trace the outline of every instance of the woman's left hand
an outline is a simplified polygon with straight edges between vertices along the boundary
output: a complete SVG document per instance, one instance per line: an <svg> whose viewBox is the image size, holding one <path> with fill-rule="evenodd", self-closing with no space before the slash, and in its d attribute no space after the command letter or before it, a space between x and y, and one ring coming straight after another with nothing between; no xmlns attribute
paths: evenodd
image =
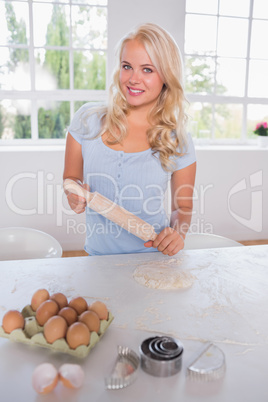
<svg viewBox="0 0 268 402"><path fill-rule="evenodd" d="M149 241L145 243L144 244L145 247L152 247L156 248L165 255L173 256L174 255L178 253L184 246L184 241L181 235L174 229L170 227L166 227L160 232L154 241Z"/></svg>

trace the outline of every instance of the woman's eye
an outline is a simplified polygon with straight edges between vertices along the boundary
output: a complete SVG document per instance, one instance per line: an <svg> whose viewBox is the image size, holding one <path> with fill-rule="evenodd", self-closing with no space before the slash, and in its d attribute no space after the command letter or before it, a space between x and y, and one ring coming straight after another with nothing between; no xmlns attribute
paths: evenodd
<svg viewBox="0 0 268 402"><path fill-rule="evenodd" d="M131 68L131 66L129 65L123 65L122 68L126 70L132 69Z"/></svg>
<svg viewBox="0 0 268 402"><path fill-rule="evenodd" d="M144 72L148 73L152 73L154 71L152 69L148 68L144 68Z"/></svg>

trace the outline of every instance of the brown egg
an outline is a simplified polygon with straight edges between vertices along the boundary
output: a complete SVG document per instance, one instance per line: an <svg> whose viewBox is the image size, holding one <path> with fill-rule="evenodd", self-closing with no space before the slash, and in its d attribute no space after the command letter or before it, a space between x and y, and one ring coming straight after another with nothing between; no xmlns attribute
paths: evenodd
<svg viewBox="0 0 268 402"><path fill-rule="evenodd" d="M10 311L6 312L3 318L2 323L3 328L6 333L10 334L13 330L18 329L23 329L24 327L24 319L22 315L19 311L15 310L8 310Z"/></svg>
<svg viewBox="0 0 268 402"><path fill-rule="evenodd" d="M33 311L36 311L39 306L45 301L49 299L49 292L45 289L38 289L33 295L31 301L31 307Z"/></svg>
<svg viewBox="0 0 268 402"><path fill-rule="evenodd" d="M81 387L84 381L84 379L85 375L83 370L80 365L76 364L70 364L66 363L68 364L63 364L59 369L59 377L63 384L64 385L69 388L73 388L72 389Z"/></svg>
<svg viewBox="0 0 268 402"><path fill-rule="evenodd" d="M42 326L47 322L49 318L57 314L59 310L58 304L55 301L51 300L46 300L39 306L36 312L36 320L40 326Z"/></svg>
<svg viewBox="0 0 268 402"><path fill-rule="evenodd" d="M40 394L46 394L52 391L56 386L58 382L59 377L58 372L54 365L53 365L49 363L43 363L39 365L35 368L35 369L32 376L32 385L36 392Z"/></svg>
<svg viewBox="0 0 268 402"><path fill-rule="evenodd" d="M78 346L83 345L88 345L90 341L90 333L88 328L85 324L80 322L76 322L69 327L67 331L66 338L68 344L71 349L76 349Z"/></svg>
<svg viewBox="0 0 268 402"><path fill-rule="evenodd" d="M98 333L100 328L100 320L98 315L93 311L88 311L88 310L84 312L79 316L79 322L82 322L87 325L88 328L90 332L94 331Z"/></svg>
<svg viewBox="0 0 268 402"><path fill-rule="evenodd" d="M44 328L44 336L47 341L47 342L51 344L57 340L65 337L67 330L68 326L66 321L63 317L59 316L54 316L50 318L49 318L47 322L45 323Z"/></svg>
<svg viewBox="0 0 268 402"><path fill-rule="evenodd" d="M68 301L66 296L62 293L55 293L50 296L50 299L56 301L59 306L60 310L61 309L67 306L68 305Z"/></svg>
<svg viewBox="0 0 268 402"><path fill-rule="evenodd" d="M93 311L99 316L100 320L107 320L108 318L108 310L106 306L103 302L99 301L95 301L89 306L88 310Z"/></svg>
<svg viewBox="0 0 268 402"><path fill-rule="evenodd" d="M62 317L66 320L68 326L69 326L75 322L76 322L78 317L77 313L73 308L69 307L64 307L59 311L58 315Z"/></svg>
<svg viewBox="0 0 268 402"><path fill-rule="evenodd" d="M87 310L88 306L86 300L82 297L75 297L77 298L73 298L69 303L69 307L71 307L76 310L77 314L79 315L86 310Z"/></svg>

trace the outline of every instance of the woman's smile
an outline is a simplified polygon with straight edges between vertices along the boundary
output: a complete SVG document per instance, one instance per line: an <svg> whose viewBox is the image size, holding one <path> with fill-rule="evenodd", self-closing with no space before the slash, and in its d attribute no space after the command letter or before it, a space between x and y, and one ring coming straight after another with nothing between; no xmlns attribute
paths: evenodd
<svg viewBox="0 0 268 402"><path fill-rule="evenodd" d="M142 94L143 92L144 94L144 90L139 89L127 86L129 87L127 87L128 89L128 93L133 96L137 96Z"/></svg>

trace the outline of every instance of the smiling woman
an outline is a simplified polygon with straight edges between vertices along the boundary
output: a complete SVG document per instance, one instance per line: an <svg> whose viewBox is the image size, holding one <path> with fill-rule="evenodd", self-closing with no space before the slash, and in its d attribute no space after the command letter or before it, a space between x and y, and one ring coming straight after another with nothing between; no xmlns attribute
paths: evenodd
<svg viewBox="0 0 268 402"><path fill-rule="evenodd" d="M190 136L186 135L185 127L186 119L184 108L185 101L182 80L182 65L178 48L170 34L157 25L149 23L137 27L120 41L108 105L93 108L86 104L76 114L69 128L66 147L64 178L75 180L86 189L109 198L114 218L112 222L107 219L108 215L99 208L100 214L92 213L89 202L87 203L85 194L74 194L65 187L70 207L77 213L84 212L87 204L87 235L85 249L89 255L148 252L153 249L167 255L173 255L183 248L185 236L189 227L192 211L192 198L196 167L194 147ZM158 236L151 237L145 242L132 230L122 230L113 223L118 221L116 214L118 210L117 204L124 208L126 217L134 222L126 222L123 228L137 227L138 218L153 226ZM172 189L171 218L169 222L164 206L164 195L170 180Z"/></svg>

